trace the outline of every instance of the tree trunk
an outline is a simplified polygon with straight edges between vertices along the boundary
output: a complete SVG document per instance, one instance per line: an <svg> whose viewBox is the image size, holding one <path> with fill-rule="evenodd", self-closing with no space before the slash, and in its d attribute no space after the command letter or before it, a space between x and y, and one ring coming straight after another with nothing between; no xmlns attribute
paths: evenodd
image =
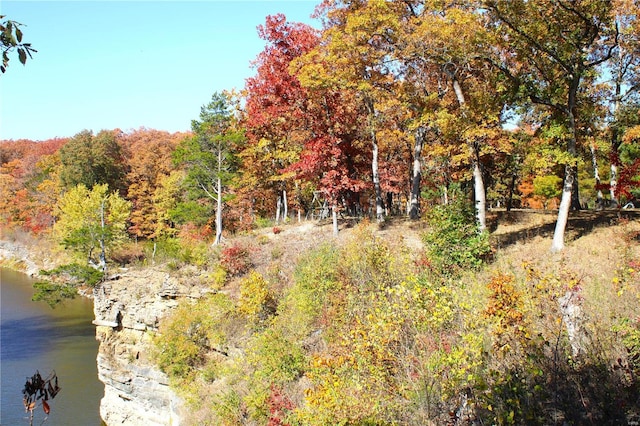
<svg viewBox="0 0 640 426"><path fill-rule="evenodd" d="M560 204L551 249L552 252L561 252L564 248L564 237L570 209L572 201L572 195L574 184L577 177L575 174L577 168L575 164L569 163L565 165L565 176ZM575 119L573 112L573 104L572 99L575 99L575 92L570 92L570 98L567 109L568 127L570 137L567 143L567 151L573 159L576 157L576 142Z"/></svg>
<svg viewBox="0 0 640 426"><path fill-rule="evenodd" d="M378 162L378 146L374 130L372 130L372 154L373 152L372 161L372 177L375 195L376 205L376 222L381 223L384 219L384 212L379 173Z"/></svg>
<svg viewBox="0 0 640 426"><path fill-rule="evenodd" d="M616 163L612 162L610 168L610 193L611 207L618 207L617 188L617 182L618 168Z"/></svg>
<svg viewBox="0 0 640 426"><path fill-rule="evenodd" d="M574 170L573 173L574 177L574 181L573 185L571 203L571 210L576 211L583 210L580 202L579 191L578 168L577 164L573 166Z"/></svg>
<svg viewBox="0 0 640 426"><path fill-rule="evenodd" d="M337 218L337 207L335 203L332 206L332 215L333 231L333 235L336 236L337 236L339 232Z"/></svg>
<svg viewBox="0 0 640 426"><path fill-rule="evenodd" d="M286 223L288 218L288 207L287 194L286 189L282 191L283 195L283 223Z"/></svg>
<svg viewBox="0 0 640 426"><path fill-rule="evenodd" d="M551 250L553 252L561 252L564 248L564 239L565 231L571 204L571 195L575 178L574 175L574 169L569 163L565 167L565 178L562 191L561 202L559 207L558 216L554 232Z"/></svg>
<svg viewBox="0 0 640 426"><path fill-rule="evenodd" d="M369 129L372 147L372 160L371 164L372 172L372 180L374 188L376 207L376 219L377 223L381 223L384 219L384 208L379 175L379 150L374 122L375 109L373 101L371 99L367 98L365 102L369 115Z"/></svg>
<svg viewBox="0 0 640 426"><path fill-rule="evenodd" d="M620 145L617 121L617 116L620 106L621 101L622 83L621 84L622 76L621 71L618 67L616 74L615 81L615 93L612 113L613 119L613 125L610 125L611 135L611 145L610 150L611 154L610 177L610 183L609 188L611 207L618 207L617 179L618 177L618 160L619 162L618 152ZM617 57L618 65L622 54L621 49L616 51L619 56Z"/></svg>
<svg viewBox="0 0 640 426"><path fill-rule="evenodd" d="M472 169L474 181L475 206L478 229L481 233L486 230L486 195L479 159L479 145L475 142L470 146L472 158ZM453 78L453 86L458 102L463 109L466 105L466 101L461 87L457 79Z"/></svg>
<svg viewBox="0 0 640 426"><path fill-rule="evenodd" d="M603 194L600 188L601 180L600 180L598 164L597 163L596 150L594 144L590 144L590 150L592 159L592 163L594 174L594 178L597 191L596 209L601 210L604 206Z"/></svg>
<svg viewBox="0 0 640 426"><path fill-rule="evenodd" d="M216 217L215 216L216 224L216 237L215 235L214 245L218 245L221 243L222 233L222 187L221 178L218 176L217 181Z"/></svg>
<svg viewBox="0 0 640 426"><path fill-rule="evenodd" d="M474 185L475 205L478 228L478 232L484 232L486 229L486 196L482 173L480 166L479 155L477 145L474 144L473 176L474 180Z"/></svg>
<svg viewBox="0 0 640 426"><path fill-rule="evenodd" d="M508 197L506 203L506 210L507 212L511 211L513 202L513 196L515 188L515 184L517 177L516 173L512 174L511 182L509 186L509 190Z"/></svg>
<svg viewBox="0 0 640 426"><path fill-rule="evenodd" d="M104 274L106 275L107 269L106 256L106 252L105 237L106 233L105 210L105 205L107 200L108 199L104 198L101 203L101 234L99 239L100 247L101 251L99 257L99 266Z"/></svg>
<svg viewBox="0 0 640 426"><path fill-rule="evenodd" d="M281 195L278 195L277 200L276 208L276 212L275 221L276 225L279 224L280 220L280 214L282 206L282 199Z"/></svg>
<svg viewBox="0 0 640 426"><path fill-rule="evenodd" d="M221 242L222 238L222 190L223 190L221 177L223 160L223 151L220 141L217 146L217 166L216 189L215 188L216 193L215 202L216 200L215 228L216 236L213 244L218 246Z"/></svg>
<svg viewBox="0 0 640 426"><path fill-rule="evenodd" d="M415 144L414 148L413 171L411 186L410 205L409 215L410 219L415 220L420 217L420 206L421 174L421 154L426 134L426 129L423 127L419 127L415 133Z"/></svg>

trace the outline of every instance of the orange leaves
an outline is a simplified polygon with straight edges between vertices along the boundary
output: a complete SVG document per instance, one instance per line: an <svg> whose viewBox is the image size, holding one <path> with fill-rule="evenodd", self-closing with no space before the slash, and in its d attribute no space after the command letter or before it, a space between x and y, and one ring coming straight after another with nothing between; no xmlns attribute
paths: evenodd
<svg viewBox="0 0 640 426"><path fill-rule="evenodd" d="M521 293L515 288L513 276L508 275L501 273L497 273L487 285L490 293L487 307L483 313L484 317L495 320L495 327L493 332L496 339L494 345L498 350L506 352L513 348L513 344L524 342L528 338L523 310L523 298Z"/></svg>
<svg viewBox="0 0 640 426"><path fill-rule="evenodd" d="M485 316L490 317L495 317L499 318L501 323L506 326L513 325L522 321L523 315L520 310L522 302L520 293L516 289L513 283L514 277L503 274L497 274L486 287L491 291L487 308L485 311Z"/></svg>

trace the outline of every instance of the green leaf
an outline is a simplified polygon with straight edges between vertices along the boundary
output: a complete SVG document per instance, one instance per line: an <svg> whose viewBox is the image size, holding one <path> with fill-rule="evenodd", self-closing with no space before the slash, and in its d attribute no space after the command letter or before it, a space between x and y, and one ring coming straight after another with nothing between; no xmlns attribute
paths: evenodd
<svg viewBox="0 0 640 426"><path fill-rule="evenodd" d="M16 26L15 32L17 40L20 43L22 40L23 34L21 30L17 27Z"/></svg>
<svg viewBox="0 0 640 426"><path fill-rule="evenodd" d="M26 63L27 57L26 52L24 49L20 48L18 50L19 60L23 65Z"/></svg>

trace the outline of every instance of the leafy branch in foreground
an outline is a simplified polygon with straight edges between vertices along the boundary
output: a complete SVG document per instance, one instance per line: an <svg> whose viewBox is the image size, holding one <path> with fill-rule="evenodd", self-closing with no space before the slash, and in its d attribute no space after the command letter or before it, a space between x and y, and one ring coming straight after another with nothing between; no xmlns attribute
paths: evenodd
<svg viewBox="0 0 640 426"><path fill-rule="evenodd" d="M27 55L32 60L32 53L38 51L31 47L31 43L22 43L23 34L20 28L23 24L10 20L4 20L5 15L0 15L0 20L3 20L0 25L0 43L2 51L2 65L0 65L0 71L5 74L9 59L9 53L17 49L19 61L24 65L27 59Z"/></svg>
<svg viewBox="0 0 640 426"><path fill-rule="evenodd" d="M35 283L33 287L36 291L32 297L32 301L45 301L52 308L66 299L73 299L77 295L77 286L84 286L95 287L104 277L104 273L89 266L74 263L66 265L62 265L50 271L41 271L41 275L49 277L51 281L40 281Z"/></svg>
<svg viewBox="0 0 640 426"><path fill-rule="evenodd" d="M57 376L54 370L46 379L43 379L38 371L30 378L27 378L23 391L23 402L25 407L25 411L30 413L29 419L30 425L33 425L34 411L37 406L39 400L46 416L48 416L51 408L48 402L50 399L54 399L61 389L60 389ZM42 423L44 423L48 417L45 417Z"/></svg>

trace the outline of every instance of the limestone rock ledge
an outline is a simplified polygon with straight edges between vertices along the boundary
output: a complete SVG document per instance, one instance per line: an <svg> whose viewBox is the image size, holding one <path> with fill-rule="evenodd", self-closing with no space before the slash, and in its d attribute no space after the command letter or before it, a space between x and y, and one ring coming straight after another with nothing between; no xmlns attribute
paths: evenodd
<svg viewBox="0 0 640 426"><path fill-rule="evenodd" d="M122 425L133 426L180 426L183 403L168 385L168 377L155 366L151 357L153 336L158 328L160 320L175 308L182 297L201 297L201 290L181 283L164 272L146 269L135 272L125 272L97 286L93 291L96 337L99 342L97 361L99 379L105 384L105 393L100 406L100 416L108 426Z"/></svg>

